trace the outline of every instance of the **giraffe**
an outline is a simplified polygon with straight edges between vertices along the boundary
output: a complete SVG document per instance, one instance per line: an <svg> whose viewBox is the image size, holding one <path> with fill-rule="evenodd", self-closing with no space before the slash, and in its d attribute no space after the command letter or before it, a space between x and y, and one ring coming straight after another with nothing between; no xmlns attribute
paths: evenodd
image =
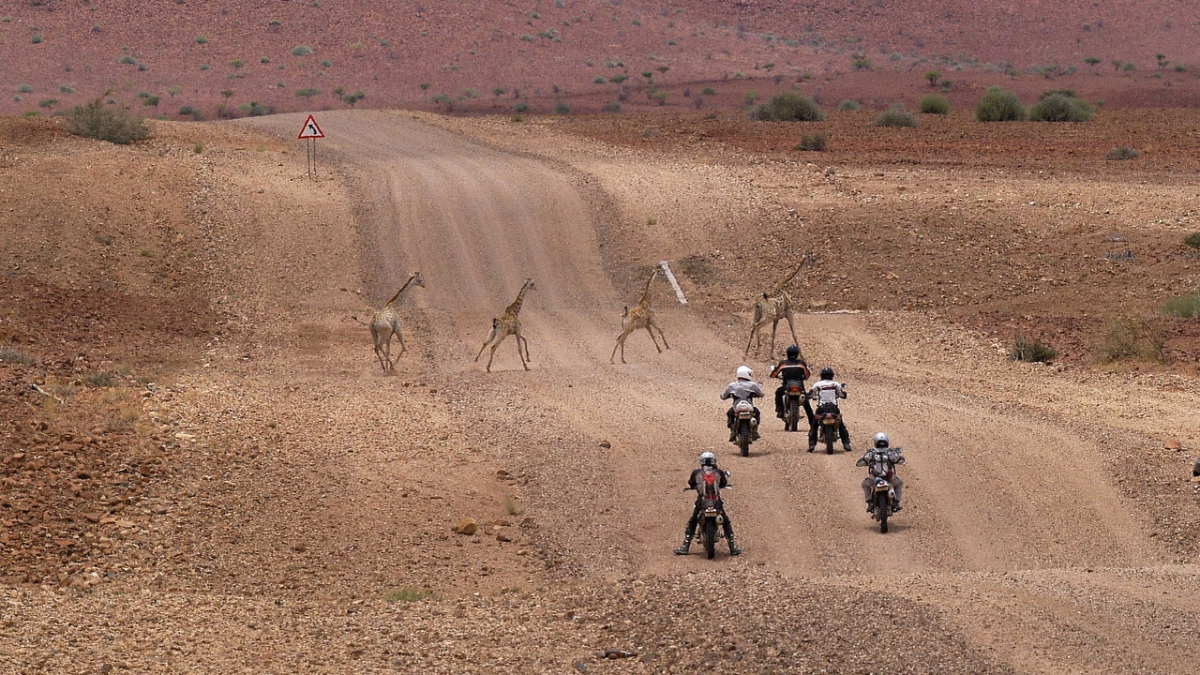
<svg viewBox="0 0 1200 675"><path fill-rule="evenodd" d="M632 310L626 305L622 320L622 332L617 337L613 352L610 356L610 363L614 363L614 358L619 347L621 353L622 363L627 363L624 357L624 348L626 339L633 331L643 328L647 330L659 353L663 351L658 345L652 329L657 329L663 341L663 345L670 349L661 327L656 323L653 310L650 305L650 292L652 284L661 272L661 267L656 265L651 276L647 282L640 300Z"/></svg>
<svg viewBox="0 0 1200 675"><path fill-rule="evenodd" d="M407 349L400 328L400 318L396 304L403 293L413 285L422 287L426 286L419 271L411 274L409 278L384 307L374 314L368 326L370 330L374 345L374 351L385 373L394 372L394 364ZM394 361L390 356L390 345L393 334L398 338L401 350Z"/></svg>
<svg viewBox="0 0 1200 675"><path fill-rule="evenodd" d="M526 295L530 291L536 289L533 278L526 278L524 283L516 298L506 309L501 317L493 319L491 329L475 359L477 363L486 347L491 343L491 350L485 372L490 372L490 367L494 358L495 351L508 335L514 335L517 342L518 353L525 371L529 370L527 363L530 359L527 340L521 333L519 314ZM525 351L522 354L522 345Z"/></svg>
<svg viewBox="0 0 1200 675"><path fill-rule="evenodd" d="M794 328L794 319L793 302L789 295L783 290L784 286L796 276L809 260L810 256L806 255L801 261L798 267L785 279L770 290L762 293L762 299L755 303L753 310L753 316L752 325L744 356L749 356L750 346L757 334L758 338L756 352L761 350L761 328L769 322L772 326L770 353L774 354L776 332L779 320L786 320L792 335L793 343L799 343Z"/></svg>

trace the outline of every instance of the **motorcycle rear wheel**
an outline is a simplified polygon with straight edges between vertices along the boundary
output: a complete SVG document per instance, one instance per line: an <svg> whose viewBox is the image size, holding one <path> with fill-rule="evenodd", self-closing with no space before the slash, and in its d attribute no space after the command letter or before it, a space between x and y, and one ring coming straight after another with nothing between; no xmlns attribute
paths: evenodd
<svg viewBox="0 0 1200 675"><path fill-rule="evenodd" d="M743 428L738 432L737 443L743 457L747 457L749 453L750 437L750 430Z"/></svg>
<svg viewBox="0 0 1200 675"><path fill-rule="evenodd" d="M833 429L833 425L824 425L823 430L824 441L827 454L834 454L834 448L835 434Z"/></svg>
<svg viewBox="0 0 1200 675"><path fill-rule="evenodd" d="M785 431L798 431L798 424L799 406L794 398L789 397L787 408L785 414Z"/></svg>
<svg viewBox="0 0 1200 675"><path fill-rule="evenodd" d="M706 518L704 526L704 543L706 555L709 560L715 557L716 533L716 524L714 518Z"/></svg>
<svg viewBox="0 0 1200 675"><path fill-rule="evenodd" d="M876 507L879 518L881 535L888 533L888 518L890 510L890 501L885 492L884 494L876 499Z"/></svg>

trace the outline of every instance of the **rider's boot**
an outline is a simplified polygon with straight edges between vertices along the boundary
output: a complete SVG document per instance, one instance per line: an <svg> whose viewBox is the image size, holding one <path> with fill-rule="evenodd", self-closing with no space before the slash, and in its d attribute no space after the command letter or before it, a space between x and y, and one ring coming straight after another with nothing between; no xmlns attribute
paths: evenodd
<svg viewBox="0 0 1200 675"><path fill-rule="evenodd" d="M756 419L751 419L751 440L758 440L760 437L758 430L758 423Z"/></svg>
<svg viewBox="0 0 1200 675"><path fill-rule="evenodd" d="M892 507L892 512L898 512L902 510L901 504L900 504L899 500L893 500Z"/></svg>
<svg viewBox="0 0 1200 675"><path fill-rule="evenodd" d="M742 550L736 543L734 536L730 533L727 537L727 539L731 556L736 556L741 554Z"/></svg>
<svg viewBox="0 0 1200 675"><path fill-rule="evenodd" d="M674 549L674 553L677 555L687 555L689 552L691 542L693 538L693 533L687 533L681 546Z"/></svg>
<svg viewBox="0 0 1200 675"><path fill-rule="evenodd" d="M850 443L843 443L843 448L844 452L848 453L852 452Z"/></svg>
<svg viewBox="0 0 1200 675"><path fill-rule="evenodd" d="M866 503L866 509L867 513L871 513L873 512L875 508L874 503L870 500L869 499Z"/></svg>
<svg viewBox="0 0 1200 675"><path fill-rule="evenodd" d="M730 428L730 433L729 442L736 442L736 432L734 428Z"/></svg>

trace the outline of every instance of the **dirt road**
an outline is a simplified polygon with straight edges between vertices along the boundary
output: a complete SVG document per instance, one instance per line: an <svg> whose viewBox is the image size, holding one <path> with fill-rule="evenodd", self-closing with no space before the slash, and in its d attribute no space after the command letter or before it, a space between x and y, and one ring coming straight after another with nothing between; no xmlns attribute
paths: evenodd
<svg viewBox="0 0 1200 675"><path fill-rule="evenodd" d="M516 423L497 422L509 438L494 440L509 449L531 479L528 494L540 521L541 541L573 571L597 578L688 574L707 563L669 554L680 537L690 498L678 490L700 452L713 449L737 486L727 498L746 555L717 563L732 570L760 567L788 576L851 586L889 588L939 608L973 640L1024 672L1084 672L1113 664L1181 673L1193 667L1178 643L1162 639L1144 611L1128 612L1136 588L1155 613L1197 615L1200 604L1174 596L1178 579L1196 574L1192 567L1156 569L1171 557L1157 546L1144 517L1111 486L1094 438L1046 417L996 406L1006 395L996 383L982 384L971 362L949 371L906 359L895 346L904 336L878 333L882 321L855 314L801 316L801 343L812 365L833 365L852 393L845 406L856 454L805 454L803 435L783 433L767 407L765 436L744 460L725 440L720 392L742 355L710 314L677 305L666 283L652 292L672 349L659 356L638 333L629 338L629 365L607 363L623 305L635 303L641 287L614 287L613 279L633 277L630 271L606 269L597 233L605 206L567 161L501 151L401 115L363 112L325 114L326 147L351 168L359 201L366 268L375 271L368 295L384 300L410 270L422 270L428 286L410 305L417 325L408 338L423 358L422 374L461 396L468 410L516 412ZM907 508L884 538L864 513L854 460L876 430L885 430L907 450ZM502 311L526 276L537 282L521 313L533 357L532 371L522 372L511 337L500 349L491 375L471 361L492 317ZM353 384L374 387L390 386L362 357ZM662 251L622 250L648 272ZM1046 640L1067 628L1082 632L1082 644ZM265 124L286 133L296 121L283 116ZM605 176L631 185L650 176Z"/></svg>

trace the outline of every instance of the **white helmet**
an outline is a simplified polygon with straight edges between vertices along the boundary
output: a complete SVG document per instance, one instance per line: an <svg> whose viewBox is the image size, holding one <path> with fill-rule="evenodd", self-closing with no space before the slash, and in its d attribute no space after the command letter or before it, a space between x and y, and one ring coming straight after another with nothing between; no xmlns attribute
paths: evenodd
<svg viewBox="0 0 1200 675"><path fill-rule="evenodd" d="M700 459L701 466L715 466L716 462L715 455L711 452L705 452L701 454Z"/></svg>
<svg viewBox="0 0 1200 675"><path fill-rule="evenodd" d="M748 366L742 365L737 368L736 373L736 377L739 379L752 380L753 375L752 371Z"/></svg>
<svg viewBox="0 0 1200 675"><path fill-rule="evenodd" d="M878 432L874 437L874 446L877 448L887 448L890 442L889 438L887 434L883 432Z"/></svg>

